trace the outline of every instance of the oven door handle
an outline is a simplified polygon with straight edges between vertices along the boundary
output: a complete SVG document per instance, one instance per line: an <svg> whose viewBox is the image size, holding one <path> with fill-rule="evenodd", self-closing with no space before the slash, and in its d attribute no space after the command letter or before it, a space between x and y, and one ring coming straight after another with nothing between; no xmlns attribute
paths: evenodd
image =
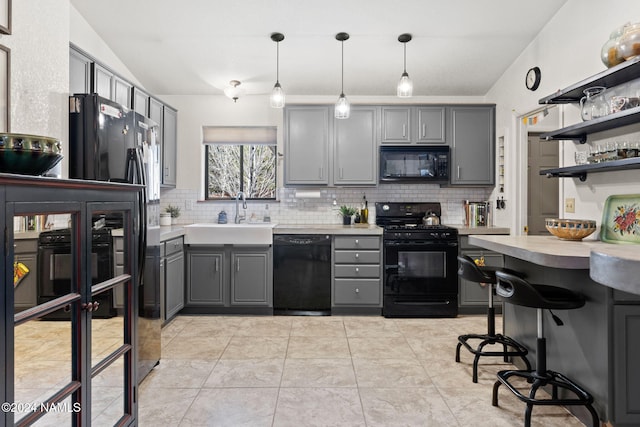
<svg viewBox="0 0 640 427"><path fill-rule="evenodd" d="M402 247L423 247L426 249L437 247L457 247L459 243L455 242L430 241L412 241L390 242L388 241L384 243L385 247L395 248Z"/></svg>

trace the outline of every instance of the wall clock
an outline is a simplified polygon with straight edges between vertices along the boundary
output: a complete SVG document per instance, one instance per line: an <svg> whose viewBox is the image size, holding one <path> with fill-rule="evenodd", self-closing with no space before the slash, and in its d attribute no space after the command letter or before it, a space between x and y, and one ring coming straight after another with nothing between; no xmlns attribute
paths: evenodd
<svg viewBox="0 0 640 427"><path fill-rule="evenodd" d="M528 70L526 74L525 83L528 90L534 91L538 88L540 83L541 77L541 73L540 68L536 66Z"/></svg>

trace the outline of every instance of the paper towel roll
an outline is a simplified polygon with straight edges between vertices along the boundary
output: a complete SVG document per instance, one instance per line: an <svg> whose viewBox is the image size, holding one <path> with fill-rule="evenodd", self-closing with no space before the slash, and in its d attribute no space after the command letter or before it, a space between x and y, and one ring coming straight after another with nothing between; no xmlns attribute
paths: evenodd
<svg viewBox="0 0 640 427"><path fill-rule="evenodd" d="M296 190L296 198L319 198L321 197L321 193L318 189L318 191L306 190Z"/></svg>

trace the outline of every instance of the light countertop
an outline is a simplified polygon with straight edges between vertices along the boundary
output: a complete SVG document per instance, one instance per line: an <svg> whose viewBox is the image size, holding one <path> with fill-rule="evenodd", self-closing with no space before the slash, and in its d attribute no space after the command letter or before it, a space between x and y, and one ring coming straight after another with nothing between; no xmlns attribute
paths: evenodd
<svg viewBox="0 0 640 427"><path fill-rule="evenodd" d="M354 224L350 225L330 224L278 224L273 230L273 234L322 234L345 235L382 235L383 229L375 225L367 224Z"/></svg>
<svg viewBox="0 0 640 427"><path fill-rule="evenodd" d="M470 227L460 224L452 224L454 225L445 224L457 229L459 235L463 236L468 235L510 235L510 228L506 227L485 226L479 227Z"/></svg>
<svg viewBox="0 0 640 427"><path fill-rule="evenodd" d="M184 225L172 225L170 226L160 226L160 241L162 242L185 235Z"/></svg>
<svg viewBox="0 0 640 427"><path fill-rule="evenodd" d="M561 240L553 236L475 236L471 235L468 243L502 253L506 255L547 267L571 269L588 269L590 276L593 280L606 286L626 292L640 294L640 246L629 244L611 244L596 240L569 241Z"/></svg>

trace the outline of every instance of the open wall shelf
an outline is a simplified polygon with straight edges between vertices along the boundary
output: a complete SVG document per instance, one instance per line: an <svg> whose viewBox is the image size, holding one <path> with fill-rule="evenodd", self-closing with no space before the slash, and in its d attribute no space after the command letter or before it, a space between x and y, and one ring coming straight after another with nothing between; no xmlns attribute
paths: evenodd
<svg viewBox="0 0 640 427"><path fill-rule="evenodd" d="M587 174L590 173L637 169L640 169L640 157L636 157L634 158L624 159L592 164L580 165L551 169L541 170L539 175L545 175L549 177L567 177L578 178L582 181L586 181Z"/></svg>

